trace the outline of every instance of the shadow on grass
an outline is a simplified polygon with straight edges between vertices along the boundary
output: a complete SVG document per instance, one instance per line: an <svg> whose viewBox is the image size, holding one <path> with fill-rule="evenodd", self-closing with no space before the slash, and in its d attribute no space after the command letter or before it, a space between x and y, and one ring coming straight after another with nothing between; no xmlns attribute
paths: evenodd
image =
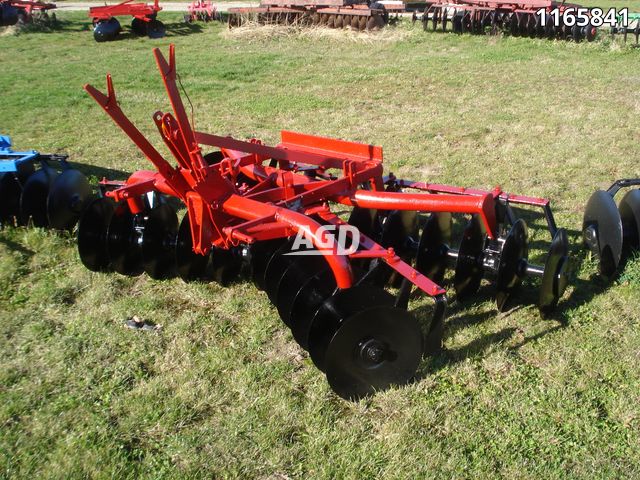
<svg viewBox="0 0 640 480"><path fill-rule="evenodd" d="M165 25L168 36L184 36L189 35L195 33L201 33L203 30L201 25L196 23L176 22L171 23L165 23Z"/></svg>
<svg viewBox="0 0 640 480"><path fill-rule="evenodd" d="M516 327L505 327L499 331L484 335L459 348L451 349L444 349L421 366L415 380L419 381L445 367L467 360L481 357L492 345L501 343L512 338L514 334L522 331ZM448 320L445 320L445 335L450 336L457 331L467 327L481 324L497 315L496 308L468 314L464 312L493 298L494 290L492 286L485 284L471 300L453 303ZM561 303L556 311L544 318L549 321L548 327L541 332L525 338L515 345L510 346L508 350L514 351L549 334L555 333L566 327L568 322L567 309L589 302L597 294L603 290L595 287L582 288L582 283L589 284L589 282L573 279L572 282L579 285L568 299ZM510 315L516 311L527 306L537 304L539 292L539 283L528 283L515 292L510 304L515 306L501 315ZM420 319L430 318L433 308L430 304L416 310L415 314ZM579 296L574 296L575 291L580 292Z"/></svg>
<svg viewBox="0 0 640 480"><path fill-rule="evenodd" d="M423 362L414 380L418 382L427 377L448 366L451 366L469 359L473 359L481 357L493 345L498 344L510 339L520 330L515 327L506 327L498 331L482 336L461 347L453 349L444 349L439 353L429 358L429 362ZM527 344L538 340L549 334L557 332L566 327L566 324L557 324L551 325L543 331L531 336L525 338L516 345L506 348L510 351L515 351ZM465 317L465 325L479 324L496 314L492 311L488 311L470 315Z"/></svg>
<svg viewBox="0 0 640 480"><path fill-rule="evenodd" d="M196 33L202 33L203 29L199 24L192 23L190 24L183 22L178 22L164 23L163 21L166 31L166 36L168 37L187 36ZM110 42L116 41L133 40L142 38L146 37L139 35L129 28L125 28Z"/></svg>
<svg viewBox="0 0 640 480"><path fill-rule="evenodd" d="M57 33L80 32L93 32L93 27L91 21L88 17L86 21L72 20L59 20L39 21L22 25L17 25L0 27L0 32L8 32L13 31L17 35L25 33ZM186 36L196 33L200 33L204 30L201 25L196 23L188 23L178 22L163 23L168 37ZM123 30L113 41L129 40L141 38L138 34L134 33L127 25L130 23L127 17L120 17L121 24L123 25Z"/></svg>
<svg viewBox="0 0 640 480"><path fill-rule="evenodd" d="M612 283L596 274L591 275L587 280L578 278L576 272L580 272L585 259L584 249L579 244L574 244L571 249L571 256L573 260L570 266L569 283L573 288L569 296L560 302L555 311L545 316L546 320L556 321L543 331L525 338L516 345L510 346L509 350L514 351L549 334L557 332L566 327L571 317L570 312L592 301L595 296L604 293ZM418 381L446 366L450 365L469 359L480 357L491 345L502 342L512 337L518 329L514 327L507 327L497 332L485 335L457 349L445 350L433 357L431 362L422 366L415 380ZM446 324L446 330L449 335L453 332L465 327L479 324L496 315L495 309L481 312L452 317ZM512 312L526 305L534 305L538 303L539 287L539 282L528 282L514 293L513 303L519 304L510 311ZM483 286L477 296L478 302L484 302L492 293L491 286ZM458 313L474 305L474 302L468 303L460 303L456 302L452 311ZM428 311L432 311L432 306L426 306L416 311L418 318L424 318ZM623 270L630 258L627 254L621 262L619 272Z"/></svg>
<svg viewBox="0 0 640 480"><path fill-rule="evenodd" d="M127 172L120 170L102 167L94 165L83 163L69 162L70 165L81 172L89 178L93 177L98 179L98 181L106 178L108 180L126 180L130 176L132 172Z"/></svg>
<svg viewBox="0 0 640 480"><path fill-rule="evenodd" d="M32 250L25 247L19 243L12 240L4 236L0 236L0 243L3 244L12 251L16 251L26 256L30 257L35 255L35 251Z"/></svg>
<svg viewBox="0 0 640 480"><path fill-rule="evenodd" d="M85 23L76 21L62 20L57 20L41 21L42 20L20 25L13 25L0 28L0 31L6 31L13 30L16 35L26 33L45 33L76 32L89 31L91 28L91 22Z"/></svg>

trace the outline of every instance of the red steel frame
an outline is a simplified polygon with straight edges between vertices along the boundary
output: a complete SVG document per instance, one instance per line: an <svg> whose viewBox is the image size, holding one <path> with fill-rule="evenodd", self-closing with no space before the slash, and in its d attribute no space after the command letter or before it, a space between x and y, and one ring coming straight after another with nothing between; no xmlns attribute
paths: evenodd
<svg viewBox="0 0 640 480"><path fill-rule="evenodd" d="M120 16L132 16L143 21L150 21L152 16L158 13L163 8L159 6L159 0L154 0L154 4L138 3L132 3L133 0L126 0L118 4L90 7L88 15L90 17L95 21L108 20L113 17Z"/></svg>
<svg viewBox="0 0 640 480"><path fill-rule="evenodd" d="M270 147L257 140L245 141L192 130L176 84L175 48L171 44L168 63L158 48L154 53L174 114L156 112L153 117L159 132L178 164L175 168L160 154L126 116L118 105L111 76L107 74L107 94L102 93L91 85L85 85L85 89L153 164L158 171L137 171L126 182L105 193L116 201L126 201L134 214L144 210L141 195L154 191L180 198L187 207L195 253L205 254L213 247L224 248L290 236L303 229L316 246L322 245L321 225L312 215L336 225L344 222L329 209L329 202L372 209L479 214L490 239L498 235L495 208L496 199L518 204L539 206L548 209L548 200L507 195L498 188L486 191L397 180L399 185L424 192L414 193L384 191L382 147L285 131L281 131L281 143ZM391 249L386 249L362 234L359 249L351 258L379 257L394 270L430 296L444 296L445 290L407 264ZM348 258L320 248L340 288L352 287L354 279ZM219 147L224 159L210 166L203 157L201 145ZM258 183L251 188L237 189L234 180L241 173ZM315 178L303 174L310 169L317 173ZM358 188L367 183L370 189ZM337 177L331 171L342 171ZM277 168L268 164L277 162Z"/></svg>

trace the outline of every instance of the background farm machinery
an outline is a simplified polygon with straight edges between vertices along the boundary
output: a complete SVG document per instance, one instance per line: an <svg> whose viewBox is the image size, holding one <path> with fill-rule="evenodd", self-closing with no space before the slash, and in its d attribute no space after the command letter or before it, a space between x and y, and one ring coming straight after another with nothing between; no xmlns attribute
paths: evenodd
<svg viewBox="0 0 640 480"><path fill-rule="evenodd" d="M185 22L190 23L197 21L209 22L215 20L220 20L221 16L216 7L210 0L194 0L188 7L188 12L184 16Z"/></svg>
<svg viewBox="0 0 640 480"><path fill-rule="evenodd" d="M635 47L639 45L640 35L640 12L636 12L632 13L627 13L626 24L622 16L618 16L617 19L616 25L611 28L610 32L613 38L616 35L622 35L624 42L626 43L629 34L633 35Z"/></svg>
<svg viewBox="0 0 640 480"><path fill-rule="evenodd" d="M56 8L56 4L27 0L0 0L0 26L6 26L10 25L31 23L35 21L56 21L55 13L49 14L48 12Z"/></svg>
<svg viewBox="0 0 640 480"><path fill-rule="evenodd" d="M597 261L600 274L608 279L614 278L617 273L622 262L631 254L640 250L640 189L635 187L640 187L640 178L616 180L606 191L598 190L592 194L587 203L584 214L582 227L584 244L592 253ZM622 190L626 191L616 206L615 196Z"/></svg>
<svg viewBox="0 0 640 480"><path fill-rule="evenodd" d="M331 28L345 28L349 27L359 30L370 30L384 27L390 21L390 13L397 13L405 10L402 2L361 1L339 0L262 0L259 7L233 8L228 9L229 21L229 26L239 26L248 21L255 21L268 24L301 25L312 25L325 26Z"/></svg>
<svg viewBox="0 0 640 480"><path fill-rule="evenodd" d="M504 0L437 0L425 9L422 19L423 25L425 30L441 31L445 32L449 30L457 33L488 34L495 34L501 32L516 36L527 36L552 39L556 38L593 41L598 31L591 24L583 27L565 24L563 13L569 9L583 8L579 5L549 0L521 0L515 3ZM550 12L555 9L559 10L562 21L561 25L555 25ZM544 9L546 13L545 23L539 13L540 9Z"/></svg>
<svg viewBox="0 0 640 480"><path fill-rule="evenodd" d="M157 0L153 4L139 3L133 3L133 0L126 0L118 4L90 7L88 15L92 20L94 28L94 38L97 42L114 41L122 30L121 25L116 17L121 16L132 16L131 28L134 33L140 36L148 36L151 38L160 38L165 36L166 31L163 23L156 18L158 12L162 10Z"/></svg>
<svg viewBox="0 0 640 480"><path fill-rule="evenodd" d="M113 270L126 275L146 273L156 279L177 275L188 280L210 273L223 284L235 279L245 265L258 288L264 289L298 343L305 348L337 394L352 400L412 379L422 356L440 350L447 302L446 291L439 285L448 266L453 266L455 292L460 299L474 295L484 278L494 283L498 309L507 309L524 277L541 277L538 307L545 315L555 307L565 288L568 244L564 230L556 228L548 200L509 195L499 189L485 191L407 181L383 176L381 147L283 131L280 144L270 147L257 140L245 141L194 131L178 92L174 49L172 45L168 63L159 50L153 50L174 114L157 112L152 117L168 149L175 158L177 167L168 162L127 118L118 105L110 75L106 95L88 84L85 89L152 163L156 170L135 171L126 182L105 184L106 194L89 204L78 225L78 249L83 264L93 271ZM543 266L528 263L527 228L524 220L516 218L512 206L541 207L553 238ZM434 301L426 322L407 311L410 297L420 291ZM353 249L341 255L335 243L327 244L325 234L330 229L343 229ZM467 222L457 249L451 247L451 214L463 215ZM293 247L302 233L311 245L300 252ZM186 205L186 214L179 223L173 201ZM213 149L204 155L202 148Z"/></svg>
<svg viewBox="0 0 640 480"><path fill-rule="evenodd" d="M67 156L42 154L34 150L26 151L14 151L11 147L11 139L7 136L0 136L0 222L2 226L19 224L24 226L30 222L36 227L47 227L63 230L70 230L74 227L87 199L91 194L91 189L85 176L67 163Z"/></svg>

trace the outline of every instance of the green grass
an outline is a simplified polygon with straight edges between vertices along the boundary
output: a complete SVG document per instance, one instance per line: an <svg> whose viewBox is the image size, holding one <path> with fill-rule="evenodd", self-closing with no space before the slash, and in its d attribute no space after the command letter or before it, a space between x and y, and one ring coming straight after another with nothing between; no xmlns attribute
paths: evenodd
<svg viewBox="0 0 640 480"><path fill-rule="evenodd" d="M150 115L169 108L150 50L176 43L179 72L193 104L198 129L276 143L281 128L383 145L388 169L416 179L488 188L498 184L510 192L551 197L559 224L569 229L576 274L555 318L542 320L535 309L536 286L523 291L524 306L497 315L487 287L475 303L450 306L444 353L421 364L418 382L352 405L337 398L280 321L265 295L246 282L225 289L216 285L92 274L80 265L72 237L36 229L8 229L0 232L0 467L2 477L115 478L326 478L519 477L631 478L640 476L639 282L640 258L631 259L620 279L609 286L595 276L595 265L579 247L580 216L589 193L619 177L638 175L638 51L605 41L589 44L433 34L406 26L375 35L230 33L220 25L181 26L179 14L163 16L171 35L160 41L127 38L108 44L95 44L81 13L65 16L60 31L0 36L0 127L13 136L16 147L70 153L72 161L92 166L91 175L122 177L137 168L151 168L81 88L87 81L103 89L105 72L112 73L123 109L157 146L160 142ZM122 327L123 320L134 314L163 325L158 334L136 333Z"/></svg>

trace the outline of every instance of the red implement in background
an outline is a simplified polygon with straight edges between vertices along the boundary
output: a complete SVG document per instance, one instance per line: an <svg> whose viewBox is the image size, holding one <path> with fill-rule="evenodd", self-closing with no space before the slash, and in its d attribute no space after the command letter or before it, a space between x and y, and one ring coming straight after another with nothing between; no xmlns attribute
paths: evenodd
<svg viewBox="0 0 640 480"><path fill-rule="evenodd" d="M331 28L350 28L358 30L370 30L382 28L392 20L396 20L398 14L404 11L404 3L397 1L384 2L380 1L368 2L364 0L349 1L345 0L262 0L258 7L229 8L229 27L239 26L252 21L262 24L275 24L309 26L323 26ZM389 13L396 13L396 18L391 20Z"/></svg>
<svg viewBox="0 0 640 480"><path fill-rule="evenodd" d="M583 9L588 16L588 9L576 4L546 0L519 0L515 2L507 0L438 0L427 3L422 19L425 30L439 30L445 32L449 29L455 33L494 34L501 32L516 36L525 36L554 39L555 38L593 41L597 33L597 29L591 25L579 26L574 22L565 22L564 12L577 14L577 8ZM562 21L557 25L552 14L554 9L558 11L559 17Z"/></svg>
<svg viewBox="0 0 640 480"><path fill-rule="evenodd" d="M163 9L159 5L159 0L154 0L154 4L138 3L133 3L133 0L126 0L118 4L90 7L88 15L92 20L94 27L94 37L96 41L101 42L114 40L122 30L120 23L115 17L122 16L129 16L133 17L131 28L134 33L141 36L147 35L151 38L162 38L165 34L165 27L156 17L158 12Z"/></svg>
<svg viewBox="0 0 640 480"><path fill-rule="evenodd" d="M188 12L184 16L185 22L190 23L197 21L207 22L220 19L220 16L215 5L209 0L195 0L188 5Z"/></svg>
<svg viewBox="0 0 640 480"><path fill-rule="evenodd" d="M36 1L24 0L0 0L0 26L13 25L17 23L32 23L37 16L38 19L49 20L48 11L57 8L56 4ZM50 20L56 21L55 14L52 14Z"/></svg>

